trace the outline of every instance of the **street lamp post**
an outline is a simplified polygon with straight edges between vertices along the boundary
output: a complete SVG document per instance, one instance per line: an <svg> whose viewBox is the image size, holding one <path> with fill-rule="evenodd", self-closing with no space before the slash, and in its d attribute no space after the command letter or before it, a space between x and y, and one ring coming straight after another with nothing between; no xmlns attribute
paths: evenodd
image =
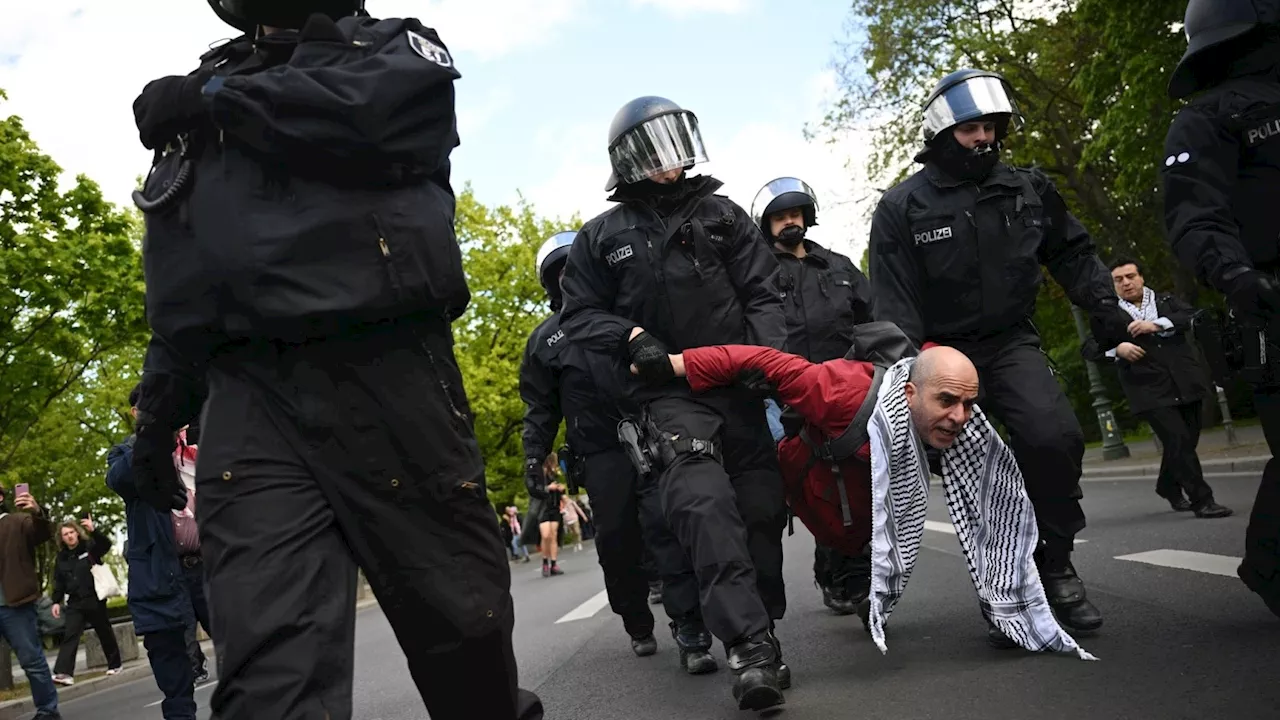
<svg viewBox="0 0 1280 720"><path fill-rule="evenodd" d="M1090 384L1090 393L1094 399L1093 405L1103 437L1103 460L1116 460L1130 457L1130 451L1124 441L1112 410L1112 405L1107 396L1100 372L1095 363L1089 360L1085 360L1086 369ZM1090 337L1084 311L1073 304L1071 309L1079 337L1082 344Z"/></svg>

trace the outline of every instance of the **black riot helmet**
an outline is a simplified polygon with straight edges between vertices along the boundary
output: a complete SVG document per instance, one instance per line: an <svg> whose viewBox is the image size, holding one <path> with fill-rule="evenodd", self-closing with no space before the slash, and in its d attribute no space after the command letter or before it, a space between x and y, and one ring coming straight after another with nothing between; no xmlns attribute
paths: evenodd
<svg viewBox="0 0 1280 720"><path fill-rule="evenodd" d="M605 187L605 191L611 191L621 183L635 183L654 175L680 168L689 168L708 159L700 132L696 116L668 99L654 96L645 96L629 101L615 115L610 126L608 149L612 171Z"/></svg>
<svg viewBox="0 0 1280 720"><path fill-rule="evenodd" d="M1188 96L1205 86L1206 75L1219 72L1222 62L1236 59L1231 57L1228 44L1261 27L1280 23L1280 0L1189 0L1184 19L1184 29L1188 44L1186 51L1172 73L1168 88L1170 98L1176 99ZM1228 51L1225 55L1213 51L1219 48Z"/></svg>
<svg viewBox="0 0 1280 720"><path fill-rule="evenodd" d="M301 28L310 14L321 13L334 19L363 13L364 0L207 0L215 12L226 23L245 33L253 34L258 26L265 26L296 29Z"/></svg>
<svg viewBox="0 0 1280 720"><path fill-rule="evenodd" d="M537 253L535 263L540 282L552 301L553 309L558 310L560 299L562 294L559 283L559 275L566 262L571 246L578 232L564 231L555 234L549 238L542 244Z"/></svg>
<svg viewBox="0 0 1280 720"><path fill-rule="evenodd" d="M962 69L949 74L938 82L925 104L923 112L922 132L925 143L930 143L945 131L958 125L992 115L997 124L997 141L1002 141L1009 131L1021 129L1024 119L1015 101L1010 87L1000 74L974 69Z"/></svg>
<svg viewBox="0 0 1280 720"><path fill-rule="evenodd" d="M795 177L781 177L771 181L761 188L753 201L751 208L752 218L767 239L774 239L770 227L769 218L772 214L785 210L796 208L802 209L806 229L817 225L816 219L818 204L814 190L806 183Z"/></svg>

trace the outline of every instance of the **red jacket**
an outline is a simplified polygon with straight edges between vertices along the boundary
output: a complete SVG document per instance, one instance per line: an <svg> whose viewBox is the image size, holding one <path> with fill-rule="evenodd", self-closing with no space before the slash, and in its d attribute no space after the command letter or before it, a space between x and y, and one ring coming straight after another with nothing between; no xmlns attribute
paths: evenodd
<svg viewBox="0 0 1280 720"><path fill-rule="evenodd" d="M840 359L814 364L798 356L763 347L728 345L685 350L683 354L688 381L695 392L732 384L740 371L751 369L762 370L777 390L778 397L803 417L815 439L840 436L857 413L870 387L875 368L871 363ZM870 445L866 444L840 464L854 524L845 529L838 517L833 522L829 506L820 507L806 499L821 498L838 510L840 502L831 466L821 462L814 463L805 477L801 475L811 459L811 451L801 438L783 438L778 447L779 461L790 504L795 513L821 543L849 555L858 555L870 540L871 510Z"/></svg>

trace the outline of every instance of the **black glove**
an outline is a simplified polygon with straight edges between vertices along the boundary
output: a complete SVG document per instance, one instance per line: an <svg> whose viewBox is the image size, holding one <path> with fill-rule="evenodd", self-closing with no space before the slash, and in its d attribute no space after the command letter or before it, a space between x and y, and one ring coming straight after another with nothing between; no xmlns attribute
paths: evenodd
<svg viewBox="0 0 1280 720"><path fill-rule="evenodd" d="M739 372L735 379L734 386L747 391L753 395L767 397L773 393L773 389L764 371L760 369L749 369Z"/></svg>
<svg viewBox="0 0 1280 720"><path fill-rule="evenodd" d="M542 467L543 461L534 457L527 457L525 463L525 483L530 497L541 499L547 498L548 494L546 488L546 478Z"/></svg>
<svg viewBox="0 0 1280 720"><path fill-rule="evenodd" d="M186 504L186 492L178 476L173 457L177 443L173 433L158 425L139 425L133 448L132 469L136 490L141 499L160 512L184 508Z"/></svg>
<svg viewBox="0 0 1280 720"><path fill-rule="evenodd" d="M674 377L674 370L667 350L660 341L645 331L643 331L630 341L628 347L631 363L637 367L639 377L647 383L656 384L664 383Z"/></svg>
<svg viewBox="0 0 1280 720"><path fill-rule="evenodd" d="M1090 316L1090 331L1099 343L1108 347L1114 347L1131 339L1128 330L1129 325L1133 322L1133 318L1113 301L1109 300L1093 310Z"/></svg>
<svg viewBox="0 0 1280 720"><path fill-rule="evenodd" d="M148 149L160 148L182 133L191 130L204 112L204 102L201 94L203 86L213 74L211 70L202 70L193 75L163 77L148 83L133 104L134 115L141 142Z"/></svg>
<svg viewBox="0 0 1280 720"><path fill-rule="evenodd" d="M1275 280L1266 274L1253 270L1248 270L1226 282L1225 292L1229 305L1239 313L1261 319L1269 319L1280 313L1280 291Z"/></svg>

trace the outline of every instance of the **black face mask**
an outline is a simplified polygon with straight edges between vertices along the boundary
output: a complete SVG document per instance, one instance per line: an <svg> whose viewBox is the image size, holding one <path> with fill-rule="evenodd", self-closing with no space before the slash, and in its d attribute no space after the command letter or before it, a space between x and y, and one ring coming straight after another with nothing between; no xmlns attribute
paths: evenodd
<svg viewBox="0 0 1280 720"><path fill-rule="evenodd" d="M947 174L959 180L979 181L987 177L998 163L1001 146L1000 140L988 145L980 145L972 149L962 146L956 139L953 133L948 132L940 143L932 149L928 159L934 162Z"/></svg>
<svg viewBox="0 0 1280 720"><path fill-rule="evenodd" d="M789 249L797 247L804 239L807 228L791 225L789 225L776 235L776 241Z"/></svg>

